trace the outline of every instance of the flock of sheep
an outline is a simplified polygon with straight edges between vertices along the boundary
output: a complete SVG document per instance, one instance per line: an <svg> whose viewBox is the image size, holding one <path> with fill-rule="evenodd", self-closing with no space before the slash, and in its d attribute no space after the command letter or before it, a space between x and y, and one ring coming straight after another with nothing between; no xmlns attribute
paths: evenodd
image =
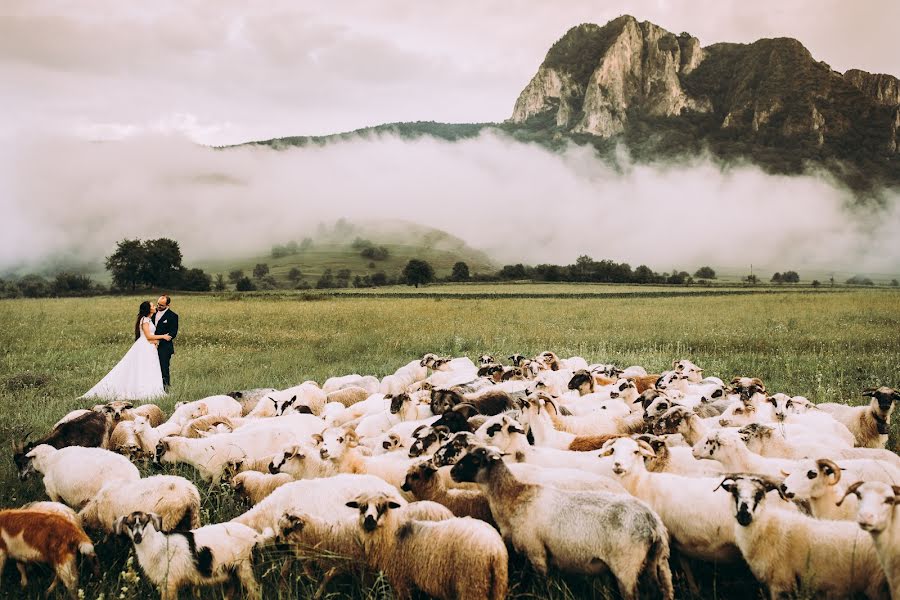
<svg viewBox="0 0 900 600"><path fill-rule="evenodd" d="M128 537L144 574L164 598L176 598L179 588L239 582L250 597L261 596L253 568L254 550L269 544L287 544L296 558L321 570L320 594L333 576L360 564L385 574L398 598L409 598L414 589L438 598L505 598L508 587L508 551L522 554L540 575L552 569L579 574L612 573L623 599L636 598L640 592L673 598L670 559L682 559L689 585L694 585L685 557L721 563L744 561L775 598L800 586L830 597L900 598L900 457L886 449L891 413L900 393L888 387L866 390L867 405L813 404L803 397L769 392L759 378L737 377L727 385L687 360L674 361L672 371L649 375L642 367L619 368L546 352L532 359L515 354L504 367L490 356L451 359L428 354L381 379L353 374L281 389L247 390L178 404L168 420L156 405L115 401L66 414L42 439L15 443L14 458L21 479L40 472L49 501L0 512L0 572L8 558L16 562L25 586L27 562L48 562L69 594L76 595L79 555L97 568L94 546L85 531ZM190 464L210 486L225 480L254 506L229 522L201 526L199 490L185 478L166 474L141 478L134 461Z"/></svg>

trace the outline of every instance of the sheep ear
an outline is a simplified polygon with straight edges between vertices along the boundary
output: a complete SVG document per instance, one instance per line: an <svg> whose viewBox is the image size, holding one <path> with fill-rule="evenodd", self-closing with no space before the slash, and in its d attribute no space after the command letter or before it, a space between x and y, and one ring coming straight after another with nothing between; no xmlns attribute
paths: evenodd
<svg viewBox="0 0 900 600"><path fill-rule="evenodd" d="M866 388L862 393L863 396L874 397L877 391L877 388Z"/></svg>
<svg viewBox="0 0 900 600"><path fill-rule="evenodd" d="M123 409L131 409L134 407L133 403L129 402L125 402L124 404L123 402Z"/></svg>
<svg viewBox="0 0 900 600"><path fill-rule="evenodd" d="M892 489L892 490L895 496L894 495L893 502L895 504L900 504L900 486L894 485L893 484Z"/></svg>
<svg viewBox="0 0 900 600"><path fill-rule="evenodd" d="M152 524L157 531L163 531L163 525L161 516L152 512L149 516Z"/></svg>
<svg viewBox="0 0 900 600"><path fill-rule="evenodd" d="M773 406L777 406L777 402L773 395L772 397L768 397L766 398L766 402L770 403Z"/></svg>
<svg viewBox="0 0 900 600"><path fill-rule="evenodd" d="M387 505L389 509L396 509L401 507L402 506L398 503L393 501L389 501Z"/></svg>
<svg viewBox="0 0 900 600"><path fill-rule="evenodd" d="M311 437L313 441L314 441L316 445L323 443L324 439L322 435L320 434L313 434Z"/></svg>
<svg viewBox="0 0 900 600"><path fill-rule="evenodd" d="M113 527L113 533L117 535L122 535L124 532L124 526L125 516L121 516L115 520Z"/></svg>
<svg viewBox="0 0 900 600"><path fill-rule="evenodd" d="M720 483L713 491L717 491L720 487L731 494L735 488L735 482L733 478L729 476L724 478Z"/></svg>
<svg viewBox="0 0 900 600"><path fill-rule="evenodd" d="M346 503L345 502L345 506L355 509L359 509L359 503L355 501L350 501Z"/></svg>
<svg viewBox="0 0 900 600"><path fill-rule="evenodd" d="M656 457L657 455L651 446L646 442L642 440L637 440L637 444L642 455L649 457Z"/></svg>

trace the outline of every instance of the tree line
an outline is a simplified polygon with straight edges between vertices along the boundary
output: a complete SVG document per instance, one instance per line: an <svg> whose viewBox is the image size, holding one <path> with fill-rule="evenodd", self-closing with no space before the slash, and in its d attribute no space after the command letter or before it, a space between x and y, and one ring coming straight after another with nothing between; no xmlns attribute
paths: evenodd
<svg viewBox="0 0 900 600"><path fill-rule="evenodd" d="M595 260L588 255L579 256L573 264L563 265L543 263L537 265L509 264L492 273L472 273L464 261L455 262L448 276L438 278L432 265L423 259L411 258L399 273L391 275L382 270L364 274L353 274L350 269L326 269L312 281L297 267L292 267L281 281L273 275L267 263L257 263L248 275L240 268L212 277L201 269L185 267L178 242L167 238L146 240L122 240L104 262L113 282L108 288L79 273L61 272L51 279L32 274L9 280L0 279L0 298L85 296L116 292L132 292L151 288L184 291L248 291L292 288L303 289L363 288L405 284L416 286L437 282L491 282L514 281L650 284L682 285L705 284L717 278L715 270L708 266L699 267L693 274L675 269L668 273L657 273L644 264L636 267L610 260ZM370 258L369 268L375 268L374 260L387 258L389 250L357 237L352 246L365 258ZM801 277L795 270L774 273L769 281L776 284L797 284ZM290 243L282 247L287 253L301 252L310 248L312 243L308 239L299 244ZM872 280L859 274L844 281L849 285L875 285ZM745 284L754 285L760 282L758 275L750 274L741 279ZM813 280L813 288L823 285L817 280ZM900 286L895 278L890 285ZM828 282L835 285L832 277Z"/></svg>

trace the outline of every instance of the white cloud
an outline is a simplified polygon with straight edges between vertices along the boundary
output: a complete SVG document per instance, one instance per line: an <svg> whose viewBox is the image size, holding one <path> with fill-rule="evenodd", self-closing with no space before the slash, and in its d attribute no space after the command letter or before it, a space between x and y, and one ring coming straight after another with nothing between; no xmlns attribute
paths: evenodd
<svg viewBox="0 0 900 600"><path fill-rule="evenodd" d="M254 252L312 233L319 221L404 219L445 229L504 262L572 262L579 254L649 265L656 270L693 269L704 263L735 267L753 264L780 270L810 267L894 273L900 268L900 246L883 244L900 226L900 198L892 198L885 210L847 208L848 195L819 176L785 177L767 175L751 165L723 170L705 158L679 167L628 164L621 173L596 160L589 149L575 146L562 154L490 134L452 144L431 139L407 141L390 136L280 151L258 146L213 151L178 136L136 135L119 142L90 143L70 138L50 138L29 145L1 179L13 185L0 196L13 202L2 209L13 233L0 238L0 267L66 253L85 259L103 257L124 237L171 237L180 241L188 261Z"/></svg>

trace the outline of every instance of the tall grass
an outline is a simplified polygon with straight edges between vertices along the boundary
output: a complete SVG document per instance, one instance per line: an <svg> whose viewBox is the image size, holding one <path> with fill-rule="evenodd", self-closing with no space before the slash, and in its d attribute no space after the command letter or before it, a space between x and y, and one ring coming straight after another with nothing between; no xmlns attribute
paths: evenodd
<svg viewBox="0 0 900 600"><path fill-rule="evenodd" d="M771 390L804 395L815 401L861 402L860 390L868 386L900 384L900 294L889 291L852 291L768 295L586 299L540 298L449 299L443 298L331 298L305 302L283 297L201 296L175 297L172 307L182 318L172 365L173 389L161 404L168 412L176 402L239 389L265 386L285 387L300 381L356 372L382 376L426 352L474 356L486 351L501 359L515 352L531 355L550 348L562 356L581 355L592 361L643 365L652 372L668 368L674 358L690 358L723 380L738 375L760 376ZM132 344L131 326L141 297L0 301L0 443L7 447L27 430L43 433L67 411L86 405L77 399L106 373ZM520 560L513 561L510 596L521 598L615 598L608 578L538 577ZM99 546L105 574L99 582L82 574L87 598L143 598L153 593L143 580L133 581L126 564L127 547L113 539ZM308 597L318 584L296 566L283 582L279 575L284 549L277 549L263 554L258 570L269 598ZM697 565L703 598L755 598L760 591L744 569ZM17 481L11 459L0 461L0 507L12 507L43 497L41 483ZM228 520L244 510L228 488L201 486L204 523ZM390 598L388 585L372 576L340 577L327 588L332 597ZM46 571L38 571L28 592L19 591L15 569L7 569L0 583L0 598L36 597L50 582ZM166 472L196 477L189 467L166 468ZM889 444L897 450L898 427L895 423ZM219 597L222 590L204 592L203 597Z"/></svg>

